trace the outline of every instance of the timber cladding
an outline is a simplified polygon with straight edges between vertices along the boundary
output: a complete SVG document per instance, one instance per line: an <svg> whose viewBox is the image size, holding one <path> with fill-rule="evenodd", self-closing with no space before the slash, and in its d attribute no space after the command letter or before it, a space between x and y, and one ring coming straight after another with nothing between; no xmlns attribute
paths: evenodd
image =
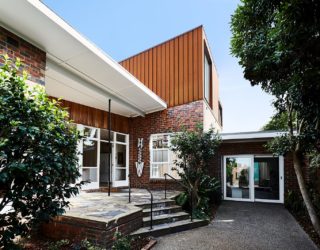
<svg viewBox="0 0 320 250"><path fill-rule="evenodd" d="M61 106L67 108L71 120L76 123L90 126L100 128L108 128L108 112L94 108L83 105L76 103L64 100L59 100ZM111 130L128 134L129 132L129 118L115 114L111 114Z"/></svg>
<svg viewBox="0 0 320 250"><path fill-rule="evenodd" d="M120 64L156 94L166 101L169 107L176 106L204 99L203 98L203 73L204 51L204 36L203 27L201 26L194 29L156 46L120 62Z"/></svg>

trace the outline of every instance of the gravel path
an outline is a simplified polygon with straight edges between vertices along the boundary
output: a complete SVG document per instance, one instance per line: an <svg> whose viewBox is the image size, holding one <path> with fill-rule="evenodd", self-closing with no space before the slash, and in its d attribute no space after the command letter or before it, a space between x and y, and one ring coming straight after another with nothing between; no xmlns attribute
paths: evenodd
<svg viewBox="0 0 320 250"><path fill-rule="evenodd" d="M224 201L219 208L215 219L208 226L188 231L170 235L158 238L158 244L152 249L157 250L171 249L169 250L183 249L188 250L195 249L199 250L206 249L233 250L234 249L259 250L271 249L298 250L314 250L318 249L312 241L299 225L289 212L281 205L276 204L254 203L238 202Z"/></svg>

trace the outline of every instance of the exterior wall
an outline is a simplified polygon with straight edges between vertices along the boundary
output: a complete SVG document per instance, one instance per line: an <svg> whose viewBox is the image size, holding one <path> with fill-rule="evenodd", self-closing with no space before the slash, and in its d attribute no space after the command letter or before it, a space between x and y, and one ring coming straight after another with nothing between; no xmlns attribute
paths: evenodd
<svg viewBox="0 0 320 250"><path fill-rule="evenodd" d="M204 100L203 105L203 115L204 113L203 125L204 131L208 131L210 128L214 128L215 131L221 132L221 126L218 121L215 117L212 110Z"/></svg>
<svg viewBox="0 0 320 250"><path fill-rule="evenodd" d="M40 233L45 236L51 239L57 240L66 239L77 242L86 239L95 243L103 247L111 247L113 240L115 232L118 231L124 235L128 235L132 232L140 228L142 225L143 216L142 211L139 211L109 222L96 221L75 217L62 216L58 216L51 221L52 222L42 224L40 228Z"/></svg>
<svg viewBox="0 0 320 250"><path fill-rule="evenodd" d="M70 119L76 123L95 127L100 128L108 128L108 112L90 107L75 103L69 101L61 100L61 106L68 108ZM129 132L129 118L125 117L115 114L111 114L111 130L128 134Z"/></svg>
<svg viewBox="0 0 320 250"><path fill-rule="evenodd" d="M270 154L264 146L266 143L266 141L254 141L256 142L248 141L244 141L240 142L222 142L219 149L217 154L212 161L211 167L208 172L213 176L217 177L218 179L222 181L222 191L223 189L223 171L222 173L223 165L223 155L233 155L250 154L257 155L266 154ZM300 192L293 166L292 158L289 154L284 157L284 195L288 194L288 190L292 190L296 192ZM307 178L307 168L303 169L306 180Z"/></svg>
<svg viewBox="0 0 320 250"><path fill-rule="evenodd" d="M22 63L22 70L26 70L28 72L29 76L28 80L38 83L45 86L45 77L46 57L46 53L38 48L29 43L0 26L0 55L4 55L7 54L10 58L14 59L16 58L20 58ZM5 61L0 56L0 65Z"/></svg>
<svg viewBox="0 0 320 250"><path fill-rule="evenodd" d="M194 129L197 123L203 123L203 101L197 101L191 103L169 108L166 110L149 114L145 117L130 118L130 166L129 166L131 178L131 185L134 187L140 187L140 182L145 186L149 186L153 189L164 189L164 179L150 179L150 148L149 150L150 136L153 134L173 132L177 132L181 130L181 126L185 126L186 129ZM144 145L142 155L142 160L144 163L144 169L141 177L137 176L135 164L138 155L137 146L137 142L138 138L144 138ZM180 187L171 181L169 188L178 188Z"/></svg>
<svg viewBox="0 0 320 250"><path fill-rule="evenodd" d="M203 99L203 72L204 38L203 27L200 26L154 47L131 57L120 62L121 65L125 68L155 93L168 103L169 107L180 105Z"/></svg>

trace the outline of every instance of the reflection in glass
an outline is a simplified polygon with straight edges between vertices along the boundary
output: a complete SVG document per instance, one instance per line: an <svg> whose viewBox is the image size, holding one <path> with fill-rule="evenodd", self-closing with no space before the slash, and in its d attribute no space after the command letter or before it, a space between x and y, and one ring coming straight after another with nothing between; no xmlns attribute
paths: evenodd
<svg viewBox="0 0 320 250"><path fill-rule="evenodd" d="M97 167L97 143L96 141L84 139L83 142L83 167Z"/></svg>
<svg viewBox="0 0 320 250"><path fill-rule="evenodd" d="M279 200L279 163L278 158L274 158L268 157L270 158L254 158L254 176L255 198L257 199L262 199Z"/></svg>
<svg viewBox="0 0 320 250"><path fill-rule="evenodd" d="M250 177L251 157L227 157L226 160L226 196L231 198L250 199Z"/></svg>
<svg viewBox="0 0 320 250"><path fill-rule="evenodd" d="M82 179L83 181L92 182L97 182L97 168L83 168L82 173Z"/></svg>

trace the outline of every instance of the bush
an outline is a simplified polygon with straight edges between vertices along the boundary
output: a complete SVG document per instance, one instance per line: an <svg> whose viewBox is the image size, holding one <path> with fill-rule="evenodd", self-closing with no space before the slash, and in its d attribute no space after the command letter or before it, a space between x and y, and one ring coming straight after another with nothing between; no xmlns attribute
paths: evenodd
<svg viewBox="0 0 320 250"><path fill-rule="evenodd" d="M220 137L212 129L204 133L202 126L198 125L195 130L191 131L184 130L183 132L177 134L172 141L172 151L176 153L179 159L174 162L177 167L173 169L178 170L178 173L181 178L181 183L185 186L185 191L177 198L177 202L187 208L191 209L191 193L192 193L194 208L194 215L199 218L207 218L210 214L209 206L210 202L219 203L221 198L220 185L219 181L215 178L209 176L207 172L210 167L210 161L213 157L220 143Z"/></svg>
<svg viewBox="0 0 320 250"><path fill-rule="evenodd" d="M37 86L32 89L25 84L26 75L22 76L18 75L20 64L18 60L15 65L5 56L5 63L0 69L0 186L4 189L3 198L0 204L0 248L13 249L13 239L18 235L23 236L27 235L31 228L41 221L48 220L53 216L62 214L69 203L66 199L78 193L80 184L73 184L79 176L77 150L78 133L68 120L68 114L66 110L62 109L55 100L50 100L46 94L43 87ZM12 209L7 210L8 206Z"/></svg>
<svg viewBox="0 0 320 250"><path fill-rule="evenodd" d="M120 232L116 232L114 236L115 240L115 241L112 247L112 250L130 250L131 248L131 244L132 240L131 238L127 236L123 236Z"/></svg>

